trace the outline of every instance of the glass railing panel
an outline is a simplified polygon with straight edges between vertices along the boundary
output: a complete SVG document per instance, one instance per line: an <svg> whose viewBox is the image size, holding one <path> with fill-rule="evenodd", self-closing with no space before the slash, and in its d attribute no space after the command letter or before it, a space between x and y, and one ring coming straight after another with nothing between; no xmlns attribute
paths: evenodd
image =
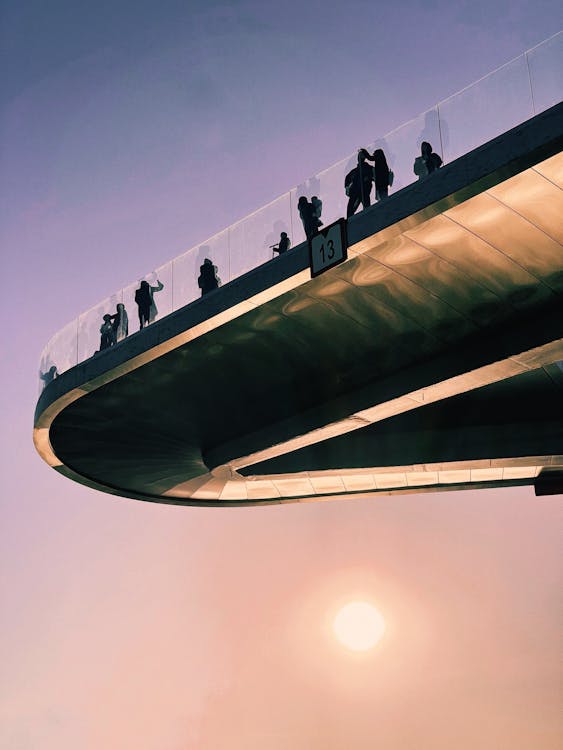
<svg viewBox="0 0 563 750"><path fill-rule="evenodd" d="M174 269L173 276L174 305L176 310L181 308L198 298L201 294L198 285L199 267L197 261L198 247L191 249L174 259L173 264Z"/></svg>
<svg viewBox="0 0 563 750"><path fill-rule="evenodd" d="M290 194L286 193L271 203L255 212L230 228L229 233L230 263L231 280L259 266L277 256L272 246L279 244L282 231L287 234L292 245L291 230L291 219Z"/></svg>
<svg viewBox="0 0 563 750"><path fill-rule="evenodd" d="M122 303L122 294L119 292L107 298L79 316L78 321L78 362L82 362L103 350L111 347L117 338L117 334L114 329L114 324L117 319L113 317L119 314L117 305Z"/></svg>
<svg viewBox="0 0 563 750"><path fill-rule="evenodd" d="M394 175L393 184L389 190L389 195L427 175L427 167L421 156L421 144L426 141L432 148L432 153L437 155L443 160L438 111L437 107L431 109L393 131L383 138L376 141L374 148L381 148L384 152L389 167ZM369 149L373 153L373 146Z"/></svg>
<svg viewBox="0 0 563 750"><path fill-rule="evenodd" d="M560 102L563 98L563 31L542 43L527 53L527 57L534 104L534 110L537 114Z"/></svg>
<svg viewBox="0 0 563 750"><path fill-rule="evenodd" d="M146 277L146 279L152 287L158 287L162 285L162 289L153 292L153 299L156 311L155 320L159 320L173 311L174 307L173 280L173 261L170 261L165 264L155 269L153 273Z"/></svg>
<svg viewBox="0 0 563 750"><path fill-rule="evenodd" d="M533 113L529 75L525 56L521 56L467 88L438 105L445 162L450 162L531 117Z"/></svg>
<svg viewBox="0 0 563 750"><path fill-rule="evenodd" d="M140 282L144 279L139 279L139 280L130 284L122 289L122 295L124 308L127 316L127 335L131 335L138 331L140 327L138 311L138 307L135 301L135 295L140 286ZM152 279L154 284L155 279Z"/></svg>
<svg viewBox="0 0 563 750"><path fill-rule="evenodd" d="M78 319L75 319L60 330L51 338L41 354L39 365L39 385L41 390L56 377L77 364L78 360L77 347Z"/></svg>
<svg viewBox="0 0 563 750"><path fill-rule="evenodd" d="M305 241L306 238L302 223L297 208L299 195L298 188L294 188L290 192L291 224L291 246L295 247Z"/></svg>
<svg viewBox="0 0 563 750"><path fill-rule="evenodd" d="M229 279L229 259L228 230L225 230L202 244L191 249L173 261L174 293L174 308L178 309L201 297L203 288L209 283L207 279L207 271L204 266L206 261L211 261L210 265L215 267L211 275L218 279L219 286L226 283Z"/></svg>

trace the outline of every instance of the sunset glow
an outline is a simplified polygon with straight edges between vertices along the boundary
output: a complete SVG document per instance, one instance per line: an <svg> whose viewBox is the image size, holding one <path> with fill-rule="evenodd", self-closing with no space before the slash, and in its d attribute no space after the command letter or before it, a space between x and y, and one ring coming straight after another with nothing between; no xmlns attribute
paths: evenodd
<svg viewBox="0 0 563 750"><path fill-rule="evenodd" d="M381 639L385 630L385 623L383 618L374 606L366 602L354 601L342 607L337 614L334 620L333 627L335 635L342 645L353 651L366 651L374 647Z"/></svg>

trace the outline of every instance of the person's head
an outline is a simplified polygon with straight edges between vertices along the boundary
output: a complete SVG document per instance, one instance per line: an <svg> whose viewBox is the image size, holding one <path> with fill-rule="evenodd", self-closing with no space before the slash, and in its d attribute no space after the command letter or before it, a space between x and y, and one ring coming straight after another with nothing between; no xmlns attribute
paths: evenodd
<svg viewBox="0 0 563 750"><path fill-rule="evenodd" d="M140 288L144 290L148 289L149 285L147 281L146 280L142 280L140 284Z"/></svg>
<svg viewBox="0 0 563 750"><path fill-rule="evenodd" d="M429 143L425 141L421 143L421 153L423 157L427 157L431 155L432 151L432 147L430 143Z"/></svg>
<svg viewBox="0 0 563 750"><path fill-rule="evenodd" d="M205 258L204 261L204 265L211 266L212 264L212 263L211 259L207 258Z"/></svg>
<svg viewBox="0 0 563 750"><path fill-rule="evenodd" d="M281 232L280 236L282 240L283 239L287 239L288 236L286 232Z"/></svg>
<svg viewBox="0 0 563 750"><path fill-rule="evenodd" d="M117 312L122 313L124 310L124 304L122 303L117 303Z"/></svg>
<svg viewBox="0 0 563 750"><path fill-rule="evenodd" d="M107 322L111 321L111 316L109 314L105 314L103 317L104 322L109 323Z"/></svg>
<svg viewBox="0 0 563 750"><path fill-rule="evenodd" d="M358 163L361 163L365 161L369 156L369 152L364 148L360 148L358 151L357 157Z"/></svg>
<svg viewBox="0 0 563 750"><path fill-rule="evenodd" d="M373 154L372 158L374 162L374 167L387 167L386 157L382 149L376 149Z"/></svg>
<svg viewBox="0 0 563 750"><path fill-rule="evenodd" d="M301 196L298 201L298 206L301 207L307 204L307 199L305 196Z"/></svg>
<svg viewBox="0 0 563 750"><path fill-rule="evenodd" d="M319 200L317 196L312 196L311 201L313 203L317 202Z"/></svg>

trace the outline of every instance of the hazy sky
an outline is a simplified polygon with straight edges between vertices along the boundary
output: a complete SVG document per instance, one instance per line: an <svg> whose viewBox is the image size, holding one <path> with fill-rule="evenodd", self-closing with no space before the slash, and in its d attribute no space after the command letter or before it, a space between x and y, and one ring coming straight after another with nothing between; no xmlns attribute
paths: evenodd
<svg viewBox="0 0 563 750"><path fill-rule="evenodd" d="M382 134L554 33L562 26L559 0L383 3L257 2L1 1L0 213L3 273L2 483L2 665L0 746L9 750L373 750L556 750L563 740L558 671L560 654L561 498L536 499L530 489L418 495L275 507L224 510L169 507L113 498L67 481L40 461L30 441L39 353L52 333L92 304ZM358 596L374 602L387 621L386 636L369 656L355 659L333 640L328 624L340 604Z"/></svg>

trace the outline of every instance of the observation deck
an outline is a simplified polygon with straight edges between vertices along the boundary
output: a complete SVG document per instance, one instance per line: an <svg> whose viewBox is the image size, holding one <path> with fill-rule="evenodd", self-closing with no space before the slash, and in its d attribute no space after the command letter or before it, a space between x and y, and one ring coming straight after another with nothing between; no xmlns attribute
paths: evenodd
<svg viewBox="0 0 563 750"><path fill-rule="evenodd" d="M107 493L156 502L224 506L327 499L345 496L533 484L540 495L563 490L563 117L561 82L563 34L559 34L369 146L383 149L396 180L389 198L347 219L348 260L313 279L296 207L300 195L321 197L325 226L345 213L344 175L355 165L355 155L320 173L264 208L145 277L163 281L164 288L155 298L161 314L152 324L98 353L102 317L124 303L132 323L136 282L73 321L52 339L42 355L41 374L57 371L39 395L33 437L40 455L61 474ZM443 155L444 167L414 183L413 162L422 141L428 141ZM196 275L204 257L212 258L226 284L199 298ZM272 260L269 247L285 230L294 248Z"/></svg>

